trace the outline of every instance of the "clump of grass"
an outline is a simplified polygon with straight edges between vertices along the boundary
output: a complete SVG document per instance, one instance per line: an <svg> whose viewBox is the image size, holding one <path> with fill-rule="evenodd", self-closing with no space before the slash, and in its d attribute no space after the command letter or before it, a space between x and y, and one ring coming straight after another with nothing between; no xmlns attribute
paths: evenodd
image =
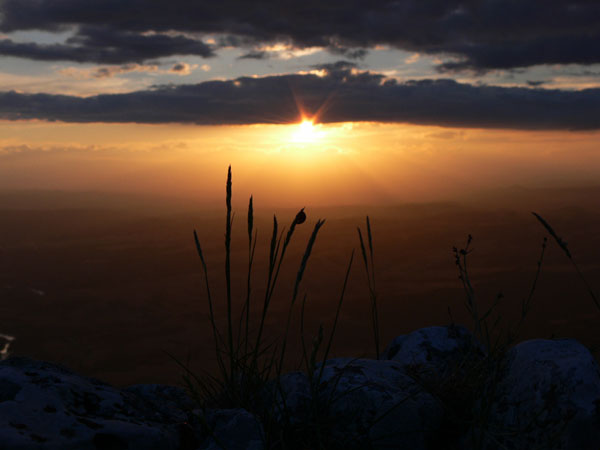
<svg viewBox="0 0 600 450"><path fill-rule="evenodd" d="M197 233L194 229L194 239L203 274L218 370L216 375L208 373L197 375L180 362L185 371L184 379L189 390L204 411L210 408L244 408L260 418L265 430L265 447L271 449L328 449L336 446L329 438L327 411L332 398L323 399L319 392L326 361L329 357L337 328L354 257L354 250L350 256L330 333L326 339L322 323L312 342L311 348L307 350L304 322L307 295L300 296L300 289L316 240L325 221L318 219L314 226L297 269L282 335L278 343L268 342L265 336L265 326L285 257L293 239L296 228L306 222L304 207L296 214L287 231L281 228L275 215L269 245L265 292L260 309L253 309L252 272L259 232L254 228L254 210L253 197L249 198L247 219L248 255L246 289L238 319L234 323L233 296L231 288L231 240L233 225L231 168L229 166L226 183L225 272L226 294L224 301L226 309L225 328L219 327L215 311L215 299L211 290L206 259ZM286 405L286 395L279 384L286 361L293 314L301 297L300 332L303 364L310 384L310 416L304 424L294 423ZM365 267L372 272L373 256L370 222L367 223L371 260ZM252 311L258 315L257 328L252 328ZM208 428L207 419L202 415L197 419ZM373 318L377 318L375 304ZM370 280L375 280L371 272Z"/></svg>
<svg viewBox="0 0 600 450"><path fill-rule="evenodd" d="M304 424L291 423L290 411L286 411L286 399L279 383L286 360L293 315L300 297L300 287L319 233L325 221L318 219L307 242L297 270L282 336L278 345L266 341L264 334L266 321L274 296L283 263L297 227L307 221L303 207L297 214L287 230L281 230L276 216L274 216L269 247L266 286L256 329L251 327L251 313L253 309L252 272L259 232L254 228L254 211L253 196L249 199L247 220L248 258L245 296L236 326L234 321L233 298L231 287L231 240L234 216L231 205L232 193L232 174L229 166L226 184L225 252L226 322L224 329L220 329L215 312L215 300L212 294L206 259L197 233L194 229L194 239L203 274L218 370L217 374L205 373L199 376L180 363L186 372L184 378L188 388L203 409L242 407L259 416L265 429L265 448L303 449L308 448L323 449L334 448L336 444L329 441L329 436L327 411L333 398L323 399L319 392L326 362L329 357L336 332L354 258L354 250L350 255L330 333L326 339L322 323L312 342L311 348L307 350L304 322L307 295L302 296L301 305L300 328L302 359L310 385L310 416ZM370 222L367 217L367 231L369 256L367 260L365 245L361 240L363 258L369 281L374 335L377 354L379 358L379 337L375 282L373 270L373 248ZM202 415L198 420L206 425L206 421Z"/></svg>
<svg viewBox="0 0 600 450"><path fill-rule="evenodd" d="M201 265L204 280L218 372L214 374L204 373L202 377L192 373L184 364L186 385L201 405L213 407L242 407L252 411L256 409L258 397L269 380L280 375L284 367L292 316L297 302L302 281L319 232L325 221L318 219L307 243L297 271L283 335L278 346L266 341L264 334L265 325L284 259L297 227L307 221L303 207L295 216L287 231L280 230L276 216L274 216L269 251L269 262L266 277L267 282L257 329L253 330L251 326L252 306L252 272L259 231L254 228L254 213L253 196L249 199L247 219L248 249L248 260L245 293L236 326L231 277L231 245L234 214L232 210L232 175L230 166L227 174L226 191L225 254L225 289L226 323L223 330L219 327L215 311L215 300L212 294L206 259L196 230L194 230L194 241Z"/></svg>
<svg viewBox="0 0 600 450"><path fill-rule="evenodd" d="M528 293L521 302L520 316L515 326L500 328L501 317L496 310L503 297L500 292L492 302L490 307L483 312L478 309L479 303L469 274L468 257L473 251L471 247L473 239L469 234L465 245L462 249L453 248L454 257L465 296L465 306L471 317L472 327L475 338L484 345L485 352L482 357L473 358L473 353L467 354L444 379L429 380L425 377L420 378L426 385L426 389L438 398L446 411L447 427L441 438L451 447L462 432L471 429L473 432L470 437L473 448L483 448L487 444L491 443L503 449L502 438L519 435L535 427L541 427L548 432L548 443L558 436L568 423L570 416L560 418L559 422L542 419L551 405L546 403L534 415L532 421L517 429L494 429L490 424L494 401L498 394L498 387L506 368L506 353L516 343L530 310L539 279L548 243L548 236L543 239L535 273ZM537 213L532 214L539 221L572 263L596 306L600 308L597 297L575 261L565 242L548 222Z"/></svg>

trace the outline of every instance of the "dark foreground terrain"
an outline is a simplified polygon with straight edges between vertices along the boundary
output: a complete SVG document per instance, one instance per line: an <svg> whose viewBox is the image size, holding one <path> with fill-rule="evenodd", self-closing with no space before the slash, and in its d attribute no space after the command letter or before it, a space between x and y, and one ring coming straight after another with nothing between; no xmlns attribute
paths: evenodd
<svg viewBox="0 0 600 450"><path fill-rule="evenodd" d="M190 362L193 368L213 368L205 291L191 232L196 228L205 248L215 298L222 299L224 207L198 208L191 204L133 199L116 201L116 197L86 194L68 195L53 193L3 193L0 197L0 333L17 337L12 346L13 354L62 363L83 374L121 385L143 382L178 383L181 372L169 354ZM364 215L370 214L374 236L376 274L383 344L396 335L422 327L449 324L448 306L455 322L468 324L461 285L458 280L451 249L462 246L469 232L474 238L469 267L480 302L489 304L500 290L505 295L499 308L505 325L514 322L533 279L545 231L529 212L534 210L546 218L567 242L574 258L596 291L600 288L600 208L597 189L549 190L532 191L516 188L458 202L371 207L312 208L307 204L307 223L299 227L283 269L268 324L268 336L277 337L290 300L293 281L307 239L317 218L328 219L315 245L301 291L308 293L306 307L308 336L323 322L326 332L331 324L351 249L358 248L356 225L364 226ZM600 349L600 315L568 260L551 240L522 338L558 336L577 338L592 350ZM367 287L361 260L355 260L332 355L373 356ZM263 209L256 198L259 239L254 277L255 312L264 292L267 250L273 211L277 213L281 225L288 225L299 209ZM237 300L245 296L245 274L247 259L246 210L236 207L233 248L234 295ZM223 301L218 302L217 315L223 317Z"/></svg>

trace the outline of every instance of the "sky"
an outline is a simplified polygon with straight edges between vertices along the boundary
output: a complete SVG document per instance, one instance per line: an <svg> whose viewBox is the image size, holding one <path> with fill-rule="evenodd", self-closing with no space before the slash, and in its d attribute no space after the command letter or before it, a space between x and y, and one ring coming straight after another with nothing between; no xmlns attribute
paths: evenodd
<svg viewBox="0 0 600 450"><path fill-rule="evenodd" d="M600 5L597 1L509 0L255 1L121 0L0 0L0 189L41 189L145 192L174 195L194 195L208 201L222 196L222 180L230 163L243 193L256 193L269 203L351 204L439 199L478 190L520 185L536 187L596 184L600 170L597 148L600 125Z"/></svg>

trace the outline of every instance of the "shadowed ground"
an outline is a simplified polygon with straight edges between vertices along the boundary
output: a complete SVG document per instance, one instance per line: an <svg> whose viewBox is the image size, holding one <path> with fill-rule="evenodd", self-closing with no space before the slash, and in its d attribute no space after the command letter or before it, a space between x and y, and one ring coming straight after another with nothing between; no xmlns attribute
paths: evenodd
<svg viewBox="0 0 600 450"><path fill-rule="evenodd" d="M87 202L85 194L65 200L49 194L38 202L40 194L30 194L20 199L17 194L0 194L0 333L14 336L13 353L63 363L75 370L120 385L142 382L179 382L180 372L167 353L186 361L189 356L193 368L213 368L205 291L191 233L196 227L205 250L216 298L223 298L223 262L224 206L195 211L192 205L141 202L135 199L115 206L112 198ZM268 335L273 338L281 330L298 264L313 223L319 218L327 218L313 251L301 290L307 293L307 335L312 336L321 321L328 332L334 313L350 251L359 246L355 226L364 224L364 215L370 214L374 233L375 261L383 346L396 335L425 326L449 323L448 306L456 322L468 323L451 248L462 246L468 233L473 234L475 251L470 260L472 278L481 302L491 302L499 290L505 295L500 309L507 322L518 317L520 302L530 288L545 231L529 212L533 210L542 214L568 243L574 258L596 291L600 288L600 209L592 200L598 198L598 189L533 191L516 188L454 203L422 204L379 207L312 208L307 204L307 224L298 227L281 275L268 323ZM600 347L597 331L600 315L559 247L550 242L523 337L575 336L593 350ZM333 355L373 356L368 296L362 263L358 258L354 265L334 344ZM272 212L276 212L281 225L288 226L298 210L264 210L255 198L259 236L254 274L255 299L262 301ZM244 298L247 251L245 209L235 207L233 251L234 298ZM223 317L224 301L219 302L216 315Z"/></svg>

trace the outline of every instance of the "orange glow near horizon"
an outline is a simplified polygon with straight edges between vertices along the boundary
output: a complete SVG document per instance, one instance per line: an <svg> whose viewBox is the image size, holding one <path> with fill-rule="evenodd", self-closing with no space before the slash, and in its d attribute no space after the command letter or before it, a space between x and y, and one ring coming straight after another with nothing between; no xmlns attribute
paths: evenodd
<svg viewBox="0 0 600 450"><path fill-rule="evenodd" d="M284 125L211 126L115 124L76 124L0 121L0 189L53 189L64 190L137 192L162 195L189 196L206 201L221 202L223 178L230 163L235 174L235 187L240 199L253 193L262 205L327 205L432 201L484 189L515 185L533 186L593 184L600 173L600 155L597 150L600 132L534 132L503 130L464 129L377 123L315 123L308 119L299 123Z"/></svg>

